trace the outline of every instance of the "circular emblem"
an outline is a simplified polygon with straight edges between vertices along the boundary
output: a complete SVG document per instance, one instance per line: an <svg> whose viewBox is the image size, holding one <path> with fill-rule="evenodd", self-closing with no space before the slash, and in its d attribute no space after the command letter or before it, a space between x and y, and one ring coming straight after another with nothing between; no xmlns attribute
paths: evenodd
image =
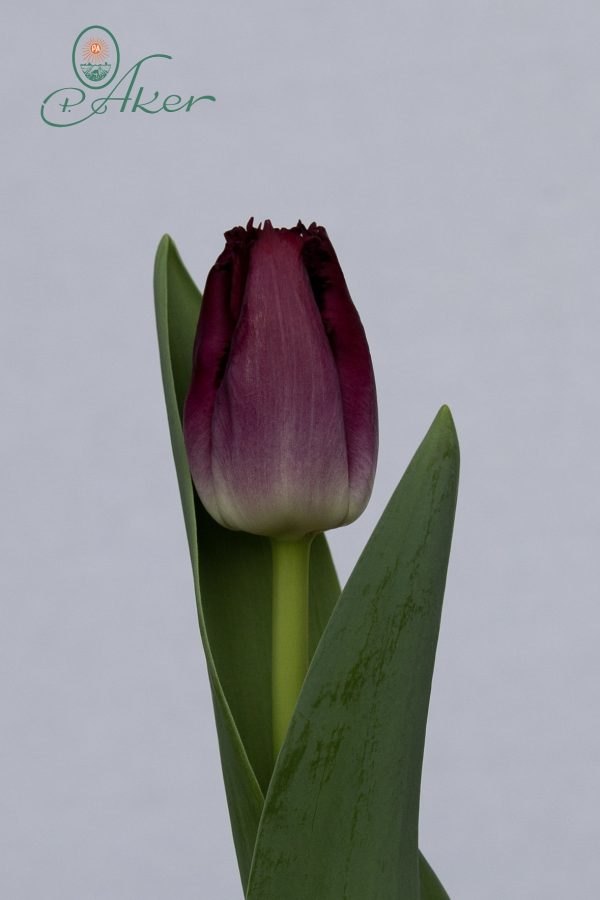
<svg viewBox="0 0 600 900"><path fill-rule="evenodd" d="M119 47L112 33L103 26L95 25L86 28L78 35L73 46L72 59L73 67L78 80L89 88L96 89L108 85L114 78L117 73L120 59Z"/></svg>

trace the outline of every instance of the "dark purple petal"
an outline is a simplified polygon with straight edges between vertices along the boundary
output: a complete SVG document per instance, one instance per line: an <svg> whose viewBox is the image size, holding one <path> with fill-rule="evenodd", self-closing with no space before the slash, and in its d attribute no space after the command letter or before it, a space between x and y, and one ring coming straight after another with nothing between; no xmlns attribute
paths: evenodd
<svg viewBox="0 0 600 900"><path fill-rule="evenodd" d="M364 330L357 311L353 304L338 260L325 228L314 223L307 230L303 248L303 257L331 347L338 373L342 398L348 458L350 498L347 521L352 521L362 512L370 496L375 472L378 448L378 424L376 392L371 358Z"/></svg>
<svg viewBox="0 0 600 900"><path fill-rule="evenodd" d="M226 233L226 246L209 273L205 287L194 347L193 376L185 406L183 422L185 443L191 470L198 492L210 513L214 515L217 508L212 477L211 446L212 419L216 394L226 368L232 336L242 300L251 244L254 238L251 219L248 234L241 226Z"/></svg>
<svg viewBox="0 0 600 900"><path fill-rule="evenodd" d="M233 527L264 534L293 537L341 524L346 514L348 479L342 402L335 365L301 257L303 239L293 230L275 230L267 223L253 245L242 308L233 337L226 374L217 393L214 406L212 453L214 482L222 521Z"/></svg>

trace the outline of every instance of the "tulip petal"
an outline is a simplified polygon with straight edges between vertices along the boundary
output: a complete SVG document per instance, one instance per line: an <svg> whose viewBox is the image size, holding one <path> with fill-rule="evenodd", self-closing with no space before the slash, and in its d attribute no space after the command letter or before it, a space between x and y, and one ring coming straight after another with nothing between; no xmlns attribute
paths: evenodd
<svg viewBox="0 0 600 900"><path fill-rule="evenodd" d="M343 273L325 228L314 223L307 230L303 250L303 257L327 333L339 376L347 447L350 500L345 523L353 521L364 510L372 490L378 450L378 422L375 383L371 358L363 326L349 293Z"/></svg>
<svg viewBox="0 0 600 900"><path fill-rule="evenodd" d="M337 371L302 259L303 238L293 230L275 230L267 223L253 244L242 307L233 335L226 372L215 399L212 438L213 475L220 516L224 524L255 533L294 537L340 525L347 513L348 475L343 406Z"/></svg>
<svg viewBox="0 0 600 900"><path fill-rule="evenodd" d="M239 226L226 234L227 241L226 246L209 273L203 297L203 303L194 345L193 361L194 373L184 411L184 435L190 463L197 488L208 511L222 524L216 499L212 471L211 423L216 395L226 367L235 324L241 305L250 247L255 235L250 223L248 233Z"/></svg>

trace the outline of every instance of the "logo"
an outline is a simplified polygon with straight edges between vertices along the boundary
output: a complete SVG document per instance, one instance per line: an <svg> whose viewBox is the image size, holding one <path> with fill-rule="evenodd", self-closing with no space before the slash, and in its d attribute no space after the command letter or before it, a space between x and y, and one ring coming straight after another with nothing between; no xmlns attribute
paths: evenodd
<svg viewBox="0 0 600 900"><path fill-rule="evenodd" d="M163 53L154 53L143 57L136 62L117 80L121 59L120 49L116 39L108 28L94 24L82 30L74 41L72 52L72 65L75 76L84 89L77 86L60 88L51 92L42 102L40 114L44 123L53 127L68 127L79 124L93 117L106 115L109 110L119 113L130 113L141 112L152 115L160 113L189 112L201 101L216 101L215 96L208 94L170 94L162 97L159 90L148 90L141 82L143 68L143 77L156 77L156 61L172 60L173 56ZM103 91L111 85L108 94Z"/></svg>
<svg viewBox="0 0 600 900"><path fill-rule="evenodd" d="M92 26L83 30L76 39L73 47L72 56L73 68L78 79L86 86L96 88L108 85L114 78L118 70L120 58L119 48L115 38L109 30L101 26Z"/></svg>

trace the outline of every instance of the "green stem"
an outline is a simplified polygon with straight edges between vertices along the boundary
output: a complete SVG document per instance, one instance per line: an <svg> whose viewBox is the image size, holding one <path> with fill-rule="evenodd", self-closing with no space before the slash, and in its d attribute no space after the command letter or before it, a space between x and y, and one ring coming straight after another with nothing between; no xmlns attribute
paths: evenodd
<svg viewBox="0 0 600 900"><path fill-rule="evenodd" d="M272 653L272 701L273 745L275 758L284 740L293 711L308 668L308 587L310 546L313 534L297 540L271 540L273 568Z"/></svg>

